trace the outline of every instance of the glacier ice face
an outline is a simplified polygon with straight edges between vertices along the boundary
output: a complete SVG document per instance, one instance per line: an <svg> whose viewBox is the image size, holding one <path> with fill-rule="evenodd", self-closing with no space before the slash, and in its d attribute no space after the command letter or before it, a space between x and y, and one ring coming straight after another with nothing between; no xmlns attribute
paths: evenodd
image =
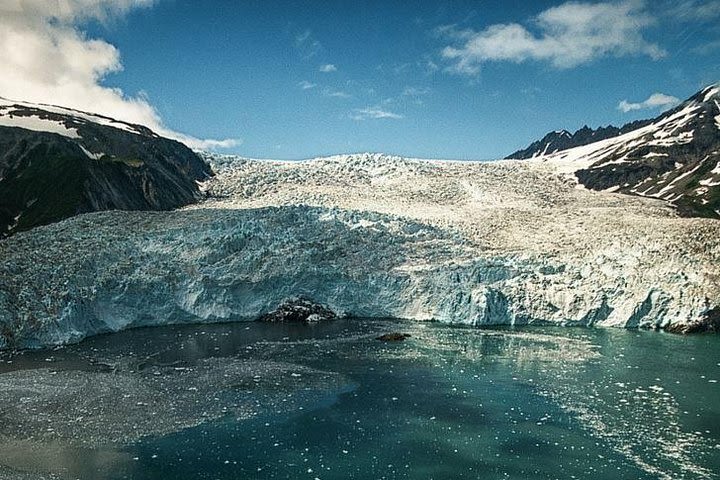
<svg viewBox="0 0 720 480"><path fill-rule="evenodd" d="M405 263L417 264L432 256L445 263L468 256L459 238L434 228L381 215L304 207L267 208L247 210L181 211L169 213L144 213L116 212L82 216L6 240L1 247L3 260L0 270L0 315L5 345L35 346L71 342L91 334L139 326L198 321L250 320L277 307L286 297L303 296L328 304L336 311L362 316L394 316L402 311L403 300L393 296L412 287L412 275L398 269ZM373 221L373 228L353 228L363 220Z"/></svg>
<svg viewBox="0 0 720 480"><path fill-rule="evenodd" d="M172 212L107 212L84 215L17 235L0 243L0 347L31 347L75 342L89 335L139 326L202 321L252 320L273 309L289 298L302 296L329 306L337 312L360 317L393 317L473 324L519 324L542 322L561 324L655 327L696 322L719 303L720 223L712 220L678 218L662 201L582 190L549 163L507 161L486 163L426 161L367 154L294 162L256 161L231 157L209 156L217 175L203 186L212 198L199 205Z"/></svg>

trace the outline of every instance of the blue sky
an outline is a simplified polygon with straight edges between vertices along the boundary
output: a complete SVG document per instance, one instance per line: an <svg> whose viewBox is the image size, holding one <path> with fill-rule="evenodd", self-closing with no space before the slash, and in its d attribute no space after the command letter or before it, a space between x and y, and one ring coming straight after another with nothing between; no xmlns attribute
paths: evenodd
<svg viewBox="0 0 720 480"><path fill-rule="evenodd" d="M97 72L94 81L102 88L120 89L125 101L146 102L167 129L201 138L237 139L227 151L253 157L294 159L346 152L375 151L421 157L469 159L499 158L555 129L614 124L650 117L707 84L720 81L720 1L653 1L631 0L571 3L552 1L364 1L270 1L122 0L128 7L110 15L76 14L63 20L86 42L94 38L116 49L118 66Z"/></svg>

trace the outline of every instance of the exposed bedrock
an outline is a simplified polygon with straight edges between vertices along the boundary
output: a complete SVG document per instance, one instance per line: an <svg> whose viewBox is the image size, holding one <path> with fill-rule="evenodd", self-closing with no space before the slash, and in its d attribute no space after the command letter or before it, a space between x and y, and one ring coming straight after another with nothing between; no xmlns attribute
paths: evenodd
<svg viewBox="0 0 720 480"><path fill-rule="evenodd" d="M309 298L339 314L361 317L392 317L483 325L540 323L648 327L692 324L717 307L710 299L717 298L717 284L700 274L692 278L664 274L667 264L639 270L631 276L590 259L569 262L550 255L487 251L455 232L384 214L302 206L231 210L204 209L170 212L107 212L87 214L0 241L0 348L36 347L76 342L89 335L142 326L198 322L254 320L293 298ZM631 252L637 258L642 262L642 252Z"/></svg>

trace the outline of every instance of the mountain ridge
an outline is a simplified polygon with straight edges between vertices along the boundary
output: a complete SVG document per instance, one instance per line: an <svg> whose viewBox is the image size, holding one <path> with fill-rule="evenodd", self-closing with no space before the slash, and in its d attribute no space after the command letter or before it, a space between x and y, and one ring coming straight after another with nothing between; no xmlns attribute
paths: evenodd
<svg viewBox="0 0 720 480"><path fill-rule="evenodd" d="M536 142L522 152L531 160L563 163L567 173L573 173L581 185L592 190L602 190L665 200L675 207L680 215L713 218L720 218L720 134L720 84L714 84L704 88L677 106L652 119L622 128L634 127L623 133L619 129L617 135L548 153L549 145ZM576 140L587 139L587 135L580 135Z"/></svg>
<svg viewBox="0 0 720 480"><path fill-rule="evenodd" d="M649 124L652 120L638 120L624 124L622 127L617 127L611 124L594 129L589 127L587 124L572 133L567 130L557 130L546 134L543 138L532 143L528 147L516 151L504 158L507 159L529 159L535 157L556 153L560 151L615 137Z"/></svg>
<svg viewBox="0 0 720 480"><path fill-rule="evenodd" d="M194 152L179 142L161 137L145 126L115 120L109 117L51 105L37 104L0 98L0 238L25 230L83 213L104 210L168 210L192 203L203 197L196 182L205 179L213 173L208 165Z"/></svg>

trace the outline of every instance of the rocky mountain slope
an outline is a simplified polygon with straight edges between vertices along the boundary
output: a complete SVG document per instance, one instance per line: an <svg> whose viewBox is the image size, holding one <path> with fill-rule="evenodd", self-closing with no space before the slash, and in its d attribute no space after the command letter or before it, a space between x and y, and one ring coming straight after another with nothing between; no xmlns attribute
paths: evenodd
<svg viewBox="0 0 720 480"><path fill-rule="evenodd" d="M561 151L618 136L649 124L652 120L643 120L630 123L618 128L612 125L592 129L586 125L572 134L566 130L561 130L550 132L541 139L532 143L527 147L517 151L507 156L506 159L528 159L551 154Z"/></svg>
<svg viewBox="0 0 720 480"><path fill-rule="evenodd" d="M160 137L145 127L121 122L105 117L53 106L31 104L0 99L0 237L82 213L103 210L168 210L199 200L201 196L196 182L207 178L212 171L195 153L180 143Z"/></svg>
<svg viewBox="0 0 720 480"><path fill-rule="evenodd" d="M363 153L297 162L263 161L216 155L206 155L217 175L202 184L210 198L181 210L169 212L103 212L84 215L22 233L0 242L0 347L49 345L76 341L88 335L138 326L203 321L253 320L283 304L288 298L305 298L326 305L339 314L372 317L391 317L484 325L509 324L543 324L665 328L680 331L711 329L720 304L720 221L679 217L663 200L580 189L565 173L563 161L450 162L417 160Z"/></svg>
<svg viewBox="0 0 720 480"><path fill-rule="evenodd" d="M680 215L720 218L720 84L707 87L677 107L647 122L623 127L616 136L570 148L574 140L585 142L587 135L572 136L566 135L567 142L563 143L549 136L542 142L534 144L525 151L515 152L520 157L525 158L529 155L538 161L548 160L565 163L565 170L574 173L581 184L590 189L611 191L666 200L676 207Z"/></svg>

